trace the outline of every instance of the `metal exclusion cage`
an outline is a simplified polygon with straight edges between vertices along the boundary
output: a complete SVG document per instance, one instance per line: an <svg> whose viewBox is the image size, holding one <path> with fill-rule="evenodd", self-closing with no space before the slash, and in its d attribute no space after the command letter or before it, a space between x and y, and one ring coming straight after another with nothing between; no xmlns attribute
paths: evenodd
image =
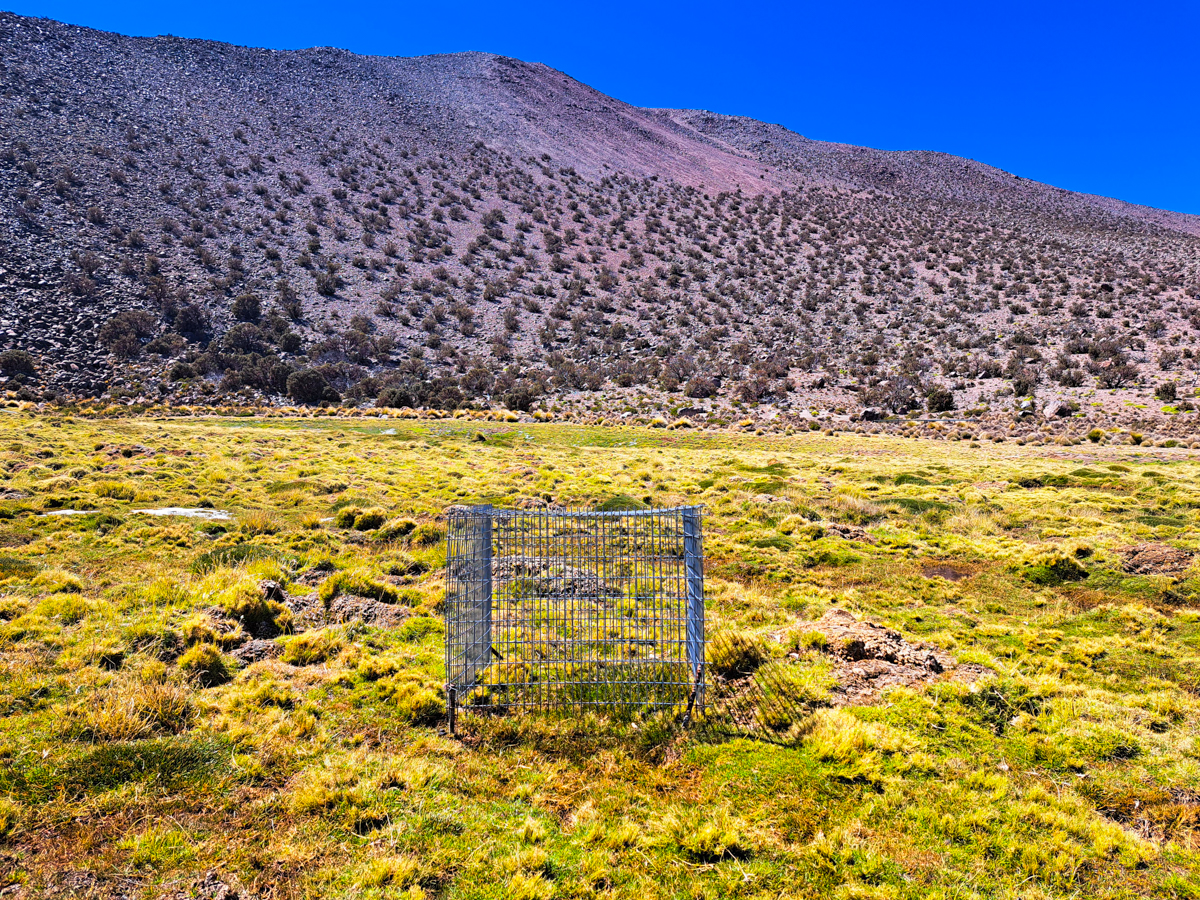
<svg viewBox="0 0 1200 900"><path fill-rule="evenodd" d="M624 511L515 510L478 506L450 508L447 528L446 657L448 717L453 733L458 709L491 709L611 707L627 712L677 707L685 723L704 709L705 654L701 507Z"/></svg>

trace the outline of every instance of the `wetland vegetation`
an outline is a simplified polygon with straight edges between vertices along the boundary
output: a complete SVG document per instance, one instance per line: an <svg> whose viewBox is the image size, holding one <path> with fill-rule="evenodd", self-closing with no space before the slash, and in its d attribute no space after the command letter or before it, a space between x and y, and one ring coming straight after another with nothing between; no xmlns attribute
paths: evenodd
<svg viewBox="0 0 1200 900"><path fill-rule="evenodd" d="M1186 448L978 445L881 436L778 435L498 422L468 417L431 421L322 418L106 418L7 410L0 426L0 879L31 895L219 896L218 883L245 897L1194 897L1200 816L1200 585L1193 572L1200 466ZM444 733L442 686L443 509L470 502L588 506L705 504L708 626L764 658L786 657L808 674L805 715L789 745L675 729L669 721L465 717L461 741ZM826 640L811 627L832 609L886 625L984 674L971 682L944 676L854 699L839 691ZM161 508L227 512L221 516L145 515Z"/></svg>

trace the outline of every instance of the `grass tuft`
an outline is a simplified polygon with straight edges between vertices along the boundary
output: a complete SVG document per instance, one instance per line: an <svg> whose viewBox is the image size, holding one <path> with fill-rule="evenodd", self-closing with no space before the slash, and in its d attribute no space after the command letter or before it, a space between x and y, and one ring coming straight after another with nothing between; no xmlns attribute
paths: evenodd
<svg viewBox="0 0 1200 900"><path fill-rule="evenodd" d="M344 637L339 630L326 628L305 632L290 639L285 646L282 656L283 661L293 665L305 666L323 663L337 655L345 646Z"/></svg>
<svg viewBox="0 0 1200 900"><path fill-rule="evenodd" d="M271 636L277 634L290 632L293 626L292 614L282 603L267 598L258 584L251 580L242 580L223 592L219 600L220 607L231 617L240 622L243 628L250 634Z"/></svg>
<svg viewBox="0 0 1200 900"><path fill-rule="evenodd" d="M162 734L179 734L189 729L195 721L196 709L190 692L184 687L166 682L144 683L125 681L116 684L105 691L98 700L90 700L76 710L75 731L78 736L95 742L114 742L139 740Z"/></svg>
<svg viewBox="0 0 1200 900"><path fill-rule="evenodd" d="M180 669L193 678L203 687L212 687L227 683L232 679L232 674L219 648L212 643L200 643L191 647L180 657L178 662Z"/></svg>
<svg viewBox="0 0 1200 900"><path fill-rule="evenodd" d="M388 603L397 603L401 598L400 590L391 585L375 579L362 572L354 571L344 571L333 574L320 585L318 595L327 608L334 598L342 594L365 597Z"/></svg>
<svg viewBox="0 0 1200 900"><path fill-rule="evenodd" d="M117 849L128 852L128 864L137 869L151 869L157 872L169 871L191 861L195 856L195 852L185 834L177 828L152 828L137 835L126 837L117 843Z"/></svg>
<svg viewBox="0 0 1200 900"><path fill-rule="evenodd" d="M127 501L133 500L136 495L136 489L132 486L122 482L114 481L104 481L96 484L91 490L96 497Z"/></svg>
<svg viewBox="0 0 1200 900"><path fill-rule="evenodd" d="M1055 548L1032 553L1020 563L1019 570L1024 578L1035 585L1052 586L1066 582L1084 580L1087 576L1087 571L1073 556Z"/></svg>
<svg viewBox="0 0 1200 900"><path fill-rule="evenodd" d="M40 572L33 580L33 585L52 594L69 593L81 593L85 585L79 576L61 569L51 569Z"/></svg>

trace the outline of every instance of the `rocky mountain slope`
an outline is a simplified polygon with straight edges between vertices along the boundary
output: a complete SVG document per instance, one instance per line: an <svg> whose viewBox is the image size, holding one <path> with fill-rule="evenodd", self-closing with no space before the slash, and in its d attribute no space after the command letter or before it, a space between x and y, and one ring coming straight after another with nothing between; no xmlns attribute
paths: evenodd
<svg viewBox="0 0 1200 900"><path fill-rule="evenodd" d="M1196 384L1200 291L1200 219L1060 190L943 153L881 151L812 141L774 125L701 111L640 109L609 98L548 67L477 53L405 59L364 57L328 48L279 53L168 37L142 40L0 13L0 363L7 386L25 395L285 402L355 401L385 405L537 404L602 405L609 416L688 406L712 413L878 410L879 414L1011 405L1034 394L1039 408L1100 413L1167 403L1184 410Z"/></svg>

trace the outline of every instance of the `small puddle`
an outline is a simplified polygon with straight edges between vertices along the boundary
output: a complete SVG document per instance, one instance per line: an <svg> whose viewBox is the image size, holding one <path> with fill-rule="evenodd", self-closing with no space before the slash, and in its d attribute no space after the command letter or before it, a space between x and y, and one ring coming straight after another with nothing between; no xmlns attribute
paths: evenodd
<svg viewBox="0 0 1200 900"><path fill-rule="evenodd" d="M63 509L50 511L40 513L39 516L45 517L48 516L60 516L83 515L99 512L99 510L91 509L78 510L74 509Z"/></svg>
<svg viewBox="0 0 1200 900"><path fill-rule="evenodd" d="M228 520L232 518L228 512L213 509L199 508L167 507L163 508L141 509L130 510L134 513L158 516L173 516L212 520Z"/></svg>

